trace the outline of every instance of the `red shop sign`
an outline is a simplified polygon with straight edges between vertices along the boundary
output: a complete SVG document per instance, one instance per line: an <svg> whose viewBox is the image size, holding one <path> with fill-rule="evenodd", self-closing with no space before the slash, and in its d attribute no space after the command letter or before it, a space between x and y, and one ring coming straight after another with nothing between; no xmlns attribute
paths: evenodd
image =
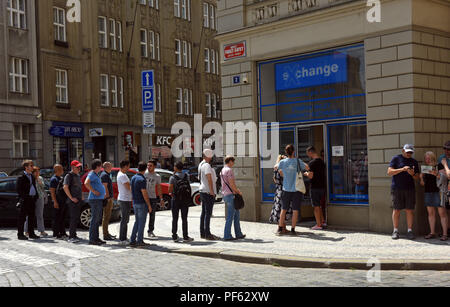
<svg viewBox="0 0 450 307"><path fill-rule="evenodd" d="M224 47L224 56L225 60L229 60L235 58L246 57L246 43L247 42L243 41L242 42L226 45Z"/></svg>

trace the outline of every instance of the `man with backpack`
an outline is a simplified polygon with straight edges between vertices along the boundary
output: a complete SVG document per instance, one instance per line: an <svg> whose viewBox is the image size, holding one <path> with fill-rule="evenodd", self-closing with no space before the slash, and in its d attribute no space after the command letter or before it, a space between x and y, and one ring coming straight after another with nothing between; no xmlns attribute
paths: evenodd
<svg viewBox="0 0 450 307"><path fill-rule="evenodd" d="M155 226L155 215L157 207L158 201L160 202L160 207L164 209L164 201L162 197L161 176L155 172L155 170L157 163L155 160L152 160L147 163L147 170L144 175L146 179L147 183L147 192L150 199L152 210L149 214L149 223L148 236L151 238L155 238L154 230ZM157 196L156 191L159 191Z"/></svg>
<svg viewBox="0 0 450 307"><path fill-rule="evenodd" d="M183 238L183 242L188 243L194 241L193 239L188 236L188 219L187 221L189 206L192 201L192 193L190 183L187 174L183 174L183 162L177 162L174 168L174 175L170 178L169 183L169 192L172 197L172 218L173 216L172 225L172 237L175 243L179 241L178 233L178 221L179 213L181 210L182 224Z"/></svg>
<svg viewBox="0 0 450 307"><path fill-rule="evenodd" d="M67 197L66 202L69 211L70 217L70 230L68 243L77 243L81 240L77 236L77 228L79 220L80 214L80 209L83 201L82 186L80 175L82 164L78 161L71 161L71 172L66 175L63 182L63 188L65 193Z"/></svg>
<svg viewBox="0 0 450 307"><path fill-rule="evenodd" d="M66 199L67 201L67 196L64 190L64 181L62 176L64 172L63 166L59 164L55 164L53 170L54 168L54 174L51 178L50 183L50 193L53 204L55 210L53 228L53 237L60 239L64 239L68 238L65 228L65 218L67 210Z"/></svg>

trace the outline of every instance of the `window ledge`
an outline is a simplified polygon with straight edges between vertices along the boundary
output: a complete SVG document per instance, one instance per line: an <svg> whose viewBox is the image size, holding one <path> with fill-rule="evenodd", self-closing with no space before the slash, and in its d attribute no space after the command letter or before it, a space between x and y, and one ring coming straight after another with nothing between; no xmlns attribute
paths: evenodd
<svg viewBox="0 0 450 307"><path fill-rule="evenodd" d="M69 45L67 41L65 41L55 40L54 43L56 46L64 47L65 48L69 48Z"/></svg>

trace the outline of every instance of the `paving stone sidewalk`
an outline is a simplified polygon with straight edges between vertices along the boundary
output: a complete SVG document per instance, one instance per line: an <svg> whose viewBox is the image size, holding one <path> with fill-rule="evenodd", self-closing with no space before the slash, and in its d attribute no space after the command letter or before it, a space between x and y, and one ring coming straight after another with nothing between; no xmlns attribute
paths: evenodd
<svg viewBox="0 0 450 307"><path fill-rule="evenodd" d="M148 241L159 246L186 253L208 256L219 254L233 253L241 256L266 258L271 257L288 257L285 259L299 259L299 258L323 261L333 260L340 262L358 261L362 263L367 263L368 259L375 258L381 260L385 263L420 262L427 264L443 264L450 267L450 241L442 242L437 239L429 240L419 237L415 241L407 240L404 235L400 240L395 241L391 239L390 235L373 233L337 230L332 228L322 231L314 231L310 229L311 223L296 227L297 236L276 236L277 225L267 223L241 222L242 231L248 236L244 240L228 242L220 241L208 241L200 239L199 227L201 207L192 207L189 212L189 235L197 240L189 244L176 243L171 240L171 227L172 219L170 211L157 212L155 228L155 234L159 237ZM214 209L214 216L211 221L211 232L216 235L222 237L225 223L224 204L217 204ZM113 233L118 232L119 224L110 226ZM181 218L179 224L179 236L181 236ZM133 216L130 221L131 227L134 222Z"/></svg>

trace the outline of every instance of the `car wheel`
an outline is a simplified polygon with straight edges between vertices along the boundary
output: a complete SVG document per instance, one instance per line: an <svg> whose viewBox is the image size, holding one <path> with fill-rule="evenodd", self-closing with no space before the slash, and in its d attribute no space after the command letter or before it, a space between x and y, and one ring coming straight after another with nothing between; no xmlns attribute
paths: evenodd
<svg viewBox="0 0 450 307"><path fill-rule="evenodd" d="M164 205L165 203L165 209L167 210L171 210L171 197L168 195L163 195Z"/></svg>
<svg viewBox="0 0 450 307"><path fill-rule="evenodd" d="M196 206L201 206L201 197L199 192L197 192L193 195L192 199L193 201L193 205Z"/></svg>
<svg viewBox="0 0 450 307"><path fill-rule="evenodd" d="M89 229L90 225L91 217L91 209L89 206L85 206L81 209L80 218L80 224L83 229Z"/></svg>

